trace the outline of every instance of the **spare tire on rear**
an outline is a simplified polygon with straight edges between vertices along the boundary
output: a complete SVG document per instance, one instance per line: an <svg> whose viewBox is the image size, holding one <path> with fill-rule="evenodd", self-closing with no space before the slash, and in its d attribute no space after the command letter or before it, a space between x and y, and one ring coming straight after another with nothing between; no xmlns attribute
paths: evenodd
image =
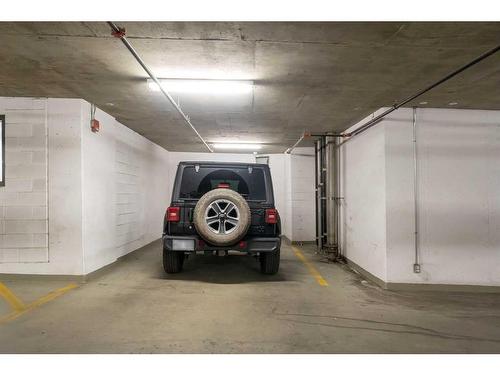
<svg viewBox="0 0 500 375"><path fill-rule="evenodd" d="M232 190L224 188L218 188L208 192L200 198L196 205L194 210L193 221L198 234L206 241L211 244L217 246L229 246L234 244L244 237L248 230L251 221L250 210L247 202L240 194Z"/></svg>

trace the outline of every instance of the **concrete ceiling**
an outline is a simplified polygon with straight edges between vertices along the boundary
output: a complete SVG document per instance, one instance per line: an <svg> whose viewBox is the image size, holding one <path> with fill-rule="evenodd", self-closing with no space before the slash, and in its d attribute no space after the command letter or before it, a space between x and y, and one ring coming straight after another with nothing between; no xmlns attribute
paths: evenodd
<svg viewBox="0 0 500 375"><path fill-rule="evenodd" d="M233 103L227 98L204 97L181 99L181 103L199 131L208 141L261 141L267 143L264 152L282 152L296 141L304 130L316 132L342 131L380 107L387 106L425 86L498 44L500 37L500 23L267 23L250 23L145 22L117 23L125 27L131 43L159 77L252 79L255 83L253 98L245 103ZM79 97L95 104L132 129L169 150L184 151L207 151L161 94L148 89L143 71L119 40L110 36L109 27L103 22L0 23L0 96ZM421 98L416 103L426 101L428 107L449 107L449 102L459 102L454 108L500 109L500 52Z"/></svg>

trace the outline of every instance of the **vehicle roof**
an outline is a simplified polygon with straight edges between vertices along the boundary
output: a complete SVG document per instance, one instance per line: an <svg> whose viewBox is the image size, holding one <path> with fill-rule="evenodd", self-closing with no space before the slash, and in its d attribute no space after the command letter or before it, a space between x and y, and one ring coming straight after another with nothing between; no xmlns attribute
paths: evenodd
<svg viewBox="0 0 500 375"><path fill-rule="evenodd" d="M182 161L178 164L179 166L184 165L209 165L217 166L215 165L234 166L250 166L248 165L263 167L269 167L268 164L257 163L253 163L249 162L250 163L238 162L231 162L209 161Z"/></svg>

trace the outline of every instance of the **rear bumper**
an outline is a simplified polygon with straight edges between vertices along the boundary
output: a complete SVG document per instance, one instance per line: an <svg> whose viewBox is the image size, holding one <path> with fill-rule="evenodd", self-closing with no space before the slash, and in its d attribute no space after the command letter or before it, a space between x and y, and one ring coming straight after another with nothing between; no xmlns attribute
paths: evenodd
<svg viewBox="0 0 500 375"><path fill-rule="evenodd" d="M163 246L164 250L190 252L224 250L229 250L252 253L271 252L280 248L281 244L281 237L255 237L247 238L231 246L213 246L202 241L200 241L200 236L177 236L163 235ZM174 244L174 240L178 241L182 241L183 248L175 248ZM244 246L240 246L240 242L244 242Z"/></svg>

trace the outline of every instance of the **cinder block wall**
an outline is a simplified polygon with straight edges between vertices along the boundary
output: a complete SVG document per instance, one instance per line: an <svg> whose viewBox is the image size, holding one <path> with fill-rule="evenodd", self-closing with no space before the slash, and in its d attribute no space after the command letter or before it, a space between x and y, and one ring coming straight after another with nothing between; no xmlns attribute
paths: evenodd
<svg viewBox="0 0 500 375"><path fill-rule="evenodd" d="M310 147L301 147L295 149L293 154L269 154L269 163L273 180L275 203L281 217L282 229L282 234L292 241L307 242L315 241L315 169L314 148Z"/></svg>
<svg viewBox="0 0 500 375"><path fill-rule="evenodd" d="M341 246L348 259L381 280L385 281L387 276L386 241L386 194L385 171L385 132L383 123L348 141L340 150L341 166L341 191L340 196L344 198L341 202ZM360 122L364 123L368 118Z"/></svg>
<svg viewBox="0 0 500 375"><path fill-rule="evenodd" d="M111 263L121 256L161 237L162 220L167 203L168 175L168 152L119 123L115 119L101 111L97 112L103 126L101 132L95 134L90 131L90 104L80 99L0 98L0 114L6 114L6 187L0 187L0 273L17 274L84 275ZM128 206L123 213L119 204L125 195L134 199L135 208ZM124 173L137 175L134 184L121 179ZM122 234L119 229L125 223L129 224Z"/></svg>
<svg viewBox="0 0 500 375"><path fill-rule="evenodd" d="M84 273L87 274L113 262L118 258L161 237L165 211L170 199L168 188L171 172L169 165L169 152L120 123L111 116L100 110L96 110L96 118L100 121L101 129L98 134L90 131L90 103L83 102L81 107L82 111L82 172Z"/></svg>
<svg viewBox="0 0 500 375"><path fill-rule="evenodd" d="M0 98L0 114L6 115L5 140L5 167L5 187L0 187L0 263L33 263L48 262L48 234L47 163L47 103L45 99L38 100L19 98Z"/></svg>
<svg viewBox="0 0 500 375"><path fill-rule="evenodd" d="M417 211L415 211L415 189L413 147L413 109L402 108L387 117L375 127L354 138L342 147L342 239L343 249L347 258L391 288L405 288L419 284L419 288L433 288L437 285L456 290L470 290L470 286L499 287L500 282L500 200L498 192L500 188L499 160L500 156L500 111L418 108L416 113L417 155ZM421 272L414 274L415 250L415 218L418 224L418 250ZM368 118L351 128L362 125Z"/></svg>
<svg viewBox="0 0 500 375"><path fill-rule="evenodd" d="M290 170L289 183L290 191L288 196L291 215L290 214L292 241L305 242L315 241L315 166L314 149L311 147L296 148L290 156Z"/></svg>

